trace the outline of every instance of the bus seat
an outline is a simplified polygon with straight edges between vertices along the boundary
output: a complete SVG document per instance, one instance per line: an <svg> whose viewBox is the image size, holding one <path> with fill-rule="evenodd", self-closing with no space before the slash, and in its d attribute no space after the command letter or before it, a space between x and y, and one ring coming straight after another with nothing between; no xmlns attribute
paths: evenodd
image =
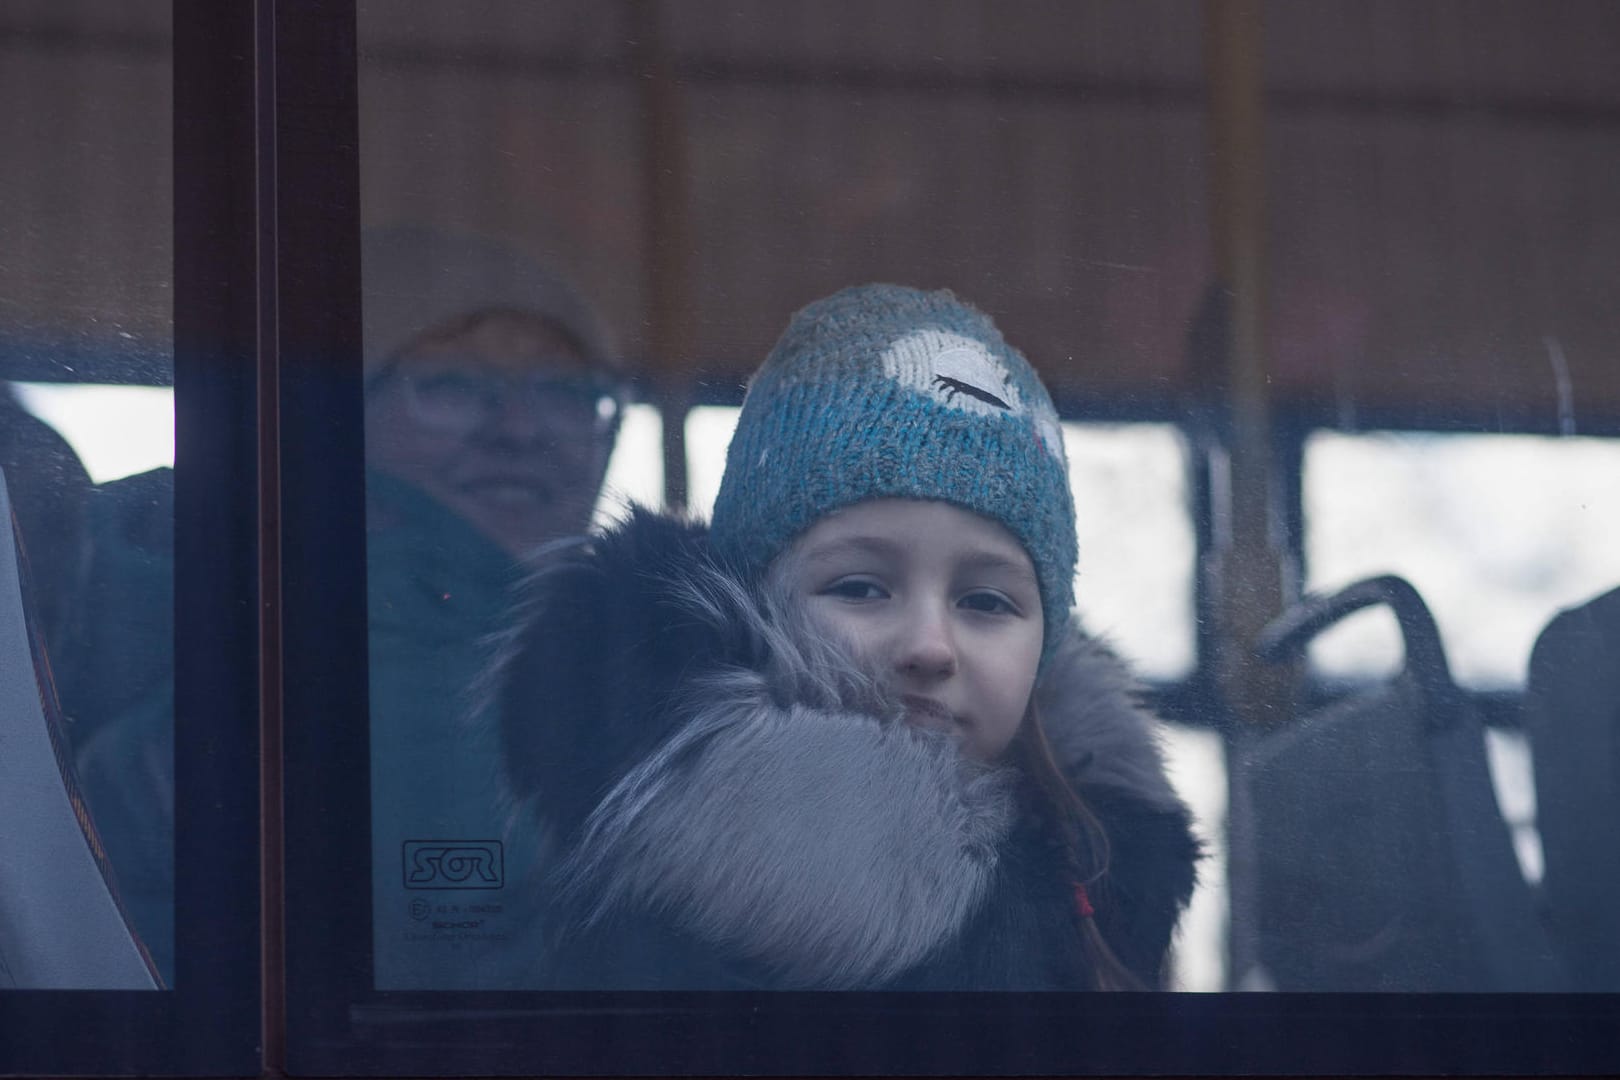
<svg viewBox="0 0 1620 1080"><path fill-rule="evenodd" d="M1402 672L1388 684L1335 701L1258 740L1245 770L1252 815L1258 959L1280 990L1446 992L1559 990L1566 982L1496 803L1486 758L1483 723L1463 692L1453 683L1434 619L1415 588L1396 576L1361 581L1332 596L1309 598L1270 625L1260 641L1261 656L1275 662L1298 655L1314 636L1353 611L1381 603L1393 609L1407 650Z"/></svg>
<svg viewBox="0 0 1620 1080"><path fill-rule="evenodd" d="M1553 939L1562 952L1575 991L1620 992L1620 588L1553 617L1538 638L1531 655L1525 714L1532 744L1540 828L1545 860L1544 889Z"/></svg>
<svg viewBox="0 0 1620 1080"><path fill-rule="evenodd" d="M100 842L79 793L61 725L45 643L28 609L27 561L10 498L0 469L0 823L0 952L0 987L27 989L154 989L160 985L148 955L124 918Z"/></svg>

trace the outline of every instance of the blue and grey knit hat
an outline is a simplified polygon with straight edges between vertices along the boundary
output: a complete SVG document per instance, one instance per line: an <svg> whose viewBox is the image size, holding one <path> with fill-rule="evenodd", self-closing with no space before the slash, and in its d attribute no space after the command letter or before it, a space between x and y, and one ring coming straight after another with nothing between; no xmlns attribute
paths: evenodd
<svg viewBox="0 0 1620 1080"><path fill-rule="evenodd" d="M1069 617L1077 547L1066 461L1055 408L1035 372L985 315L946 291L929 292L882 284L851 287L798 311L749 386L714 509L710 536L719 553L748 570L760 571L806 529L831 511L869 499L897 497L947 501L1000 523L1022 543L1037 571L1045 617L1045 656L1060 642Z"/></svg>

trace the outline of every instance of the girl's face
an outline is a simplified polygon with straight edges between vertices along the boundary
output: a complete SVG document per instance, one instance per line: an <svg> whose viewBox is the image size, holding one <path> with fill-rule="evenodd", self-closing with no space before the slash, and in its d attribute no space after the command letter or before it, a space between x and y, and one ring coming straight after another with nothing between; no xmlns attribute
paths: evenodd
<svg viewBox="0 0 1620 1080"><path fill-rule="evenodd" d="M852 506L822 519L796 541L785 556L789 584L819 626L844 641L890 685L914 725L948 731L961 739L965 752L984 761L998 758L1018 730L1032 694L1043 643L1043 611L1033 563L1018 541L998 523L937 500L877 499Z"/></svg>

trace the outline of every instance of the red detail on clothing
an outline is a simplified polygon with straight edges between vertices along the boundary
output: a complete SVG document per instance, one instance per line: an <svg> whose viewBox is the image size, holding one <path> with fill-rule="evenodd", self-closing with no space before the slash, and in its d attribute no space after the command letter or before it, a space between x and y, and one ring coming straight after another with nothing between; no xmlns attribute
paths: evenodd
<svg viewBox="0 0 1620 1080"><path fill-rule="evenodd" d="M1084 884L1075 883L1073 887L1076 910L1081 918L1090 918L1095 915L1095 911L1090 901L1089 896Z"/></svg>

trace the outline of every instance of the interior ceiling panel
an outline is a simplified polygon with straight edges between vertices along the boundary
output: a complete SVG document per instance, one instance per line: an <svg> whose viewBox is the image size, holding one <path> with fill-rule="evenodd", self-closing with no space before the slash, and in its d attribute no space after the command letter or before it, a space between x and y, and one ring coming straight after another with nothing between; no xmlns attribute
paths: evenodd
<svg viewBox="0 0 1620 1080"><path fill-rule="evenodd" d="M1185 2L1005 3L840 0L772 5L772 18L717 0L652 6L674 88L686 192L682 295L691 308L689 356L649 356L645 254L661 234L646 218L637 97L585 114L566 83L637 85L630 39L645 30L633 5L477 5L484 18L453 20L438 9L415 46L380 26L376 59L407 80L433 61L456 72L437 92L479 96L483 125L456 152L550 160L497 195L456 189L468 166L417 162L413 211L433 215L435 196L451 220L509 233L562 260L601 300L647 368L725 381L743 379L796 307L856 280L887 279L953 287L992 311L1068 394L1173 396L1185 382L1187 331L1210 278L1201 6ZM1616 217L1606 206L1620 128L1619 7L1600 2L1563 4L1308 0L1267 6L1267 169L1272 369L1281 393L1342 404L1446 404L1534 413L1555 407L1554 349L1572 377L1583 406L1620 411L1620 381L1609 358L1620 327L1614 307ZM607 124L617 133L594 141L562 136L547 152L509 145L539 146L558 125L548 108L574 125ZM569 193L557 170L613 180ZM610 193L616 211L584 212L581 195ZM367 129L373 145L424 134Z"/></svg>
<svg viewBox="0 0 1620 1080"><path fill-rule="evenodd" d="M1000 78L1022 83L1080 84L1084 82L1153 85L1197 92L1202 74L1199 7L1184 0L1108 0L1078 4L1065 0L1016 0L997 4L973 0L834 0L772 5L772 18L759 18L757 8L721 0L683 1L666 20L669 46L673 54L701 66L755 71L820 72L823 78L866 74L898 80L906 77L961 82Z"/></svg>
<svg viewBox="0 0 1620 1080"><path fill-rule="evenodd" d="M993 311L1067 394L1174 396L1185 383L1187 325L1211 281L1201 5L1185 0L971 2L967 0L783 0L753 7L713 0L680 3L372 0L360 5L364 206L368 221L412 220L503 236L578 279L618 329L628 352L650 370L741 380L795 307L844 283L880 278L949 285ZM1611 194L1620 159L1620 6L1603 0L1294 0L1265 5L1267 242L1273 374L1281 393L1343 403L1448 404L1544 413L1562 363L1582 408L1620 417L1619 217ZM56 22L50 4L29 0L0 11L0 41L14 94L77 96L78 147L114 147L168 114L167 83L131 74L163 69L162 37L113 2L98 21ZM56 279L133 319L162 320L162 297L130 294L126 267L165 245L138 210L142 180L108 186L108 173L75 160L45 166L50 190L11 191L12 206L77 206L94 221L97 259L29 248L25 216L4 222L37 287ZM677 355L653 356L651 256L681 271L691 330ZM653 163L643 111L648 90L633 43L661 40L677 158ZM33 110L5 110L13 160L54 161ZM649 217L651 183L681 191L679 229ZM14 289L34 318L72 322L80 310ZM23 52L48 68L15 85ZM124 51L126 66L76 61ZM94 288L97 265L123 285Z"/></svg>
<svg viewBox="0 0 1620 1080"><path fill-rule="evenodd" d="M773 93L727 88L690 94L694 227L693 291L708 347L699 357L741 373L754 366L798 306L845 285L870 279L949 287L984 307L1067 389L1110 391L1173 380L1182 365L1182 337L1206 278L1200 128L1196 115L920 94L840 94L786 88ZM1143 188L1157 192L1156 213L1138 212Z"/></svg>
<svg viewBox="0 0 1620 1080"><path fill-rule="evenodd" d="M1267 84L1286 104L1290 96L1316 92L1322 105L1340 101L1345 107L1436 108L1488 108L1494 105L1549 117L1590 107L1611 111L1620 107L1620 6L1607 0L1365 0L1273 0L1265 5Z"/></svg>
<svg viewBox="0 0 1620 1080"><path fill-rule="evenodd" d="M73 5L67 10L31 1L0 5L0 141L6 164L0 171L0 378L84 378L86 371L110 380L167 380L172 339L172 80L166 4L124 5L108 2Z"/></svg>
<svg viewBox="0 0 1620 1080"><path fill-rule="evenodd" d="M1291 390L1392 405L1405 400L1453 401L1486 407L1504 403L1555 416L1559 377L1567 373L1580 408L1592 392L1594 406L1616 407L1615 351L1620 338L1620 306L1615 305L1620 219L1614 212L1614 178L1620 175L1620 141L1608 132L1473 122L1444 124L1431 119L1349 117L1332 120L1281 119L1270 127L1270 235L1272 362L1280 382Z"/></svg>

